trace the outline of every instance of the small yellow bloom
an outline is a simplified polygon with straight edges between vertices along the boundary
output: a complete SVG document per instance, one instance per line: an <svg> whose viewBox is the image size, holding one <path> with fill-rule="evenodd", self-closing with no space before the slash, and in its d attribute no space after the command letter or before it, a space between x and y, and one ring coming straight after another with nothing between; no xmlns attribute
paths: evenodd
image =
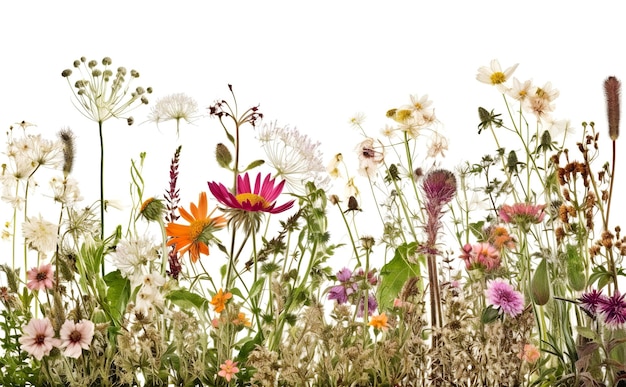
<svg viewBox="0 0 626 387"><path fill-rule="evenodd" d="M212 298L210 302L210 304L214 306L214 311L218 313L220 313L224 310L226 302L230 299L232 298L232 293L228 292L226 293L225 294L221 288Z"/></svg>
<svg viewBox="0 0 626 387"><path fill-rule="evenodd" d="M373 326L376 329L380 330L384 330L388 329L389 325L388 324L388 318L385 313L379 314L381 315L371 317L371 318L368 324L369 326Z"/></svg>

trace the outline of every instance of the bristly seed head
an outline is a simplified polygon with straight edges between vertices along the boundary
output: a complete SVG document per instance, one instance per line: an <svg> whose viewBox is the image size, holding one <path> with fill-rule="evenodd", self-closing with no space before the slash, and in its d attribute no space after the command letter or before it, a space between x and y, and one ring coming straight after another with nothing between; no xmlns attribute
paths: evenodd
<svg viewBox="0 0 626 387"><path fill-rule="evenodd" d="M609 126L609 137L614 141L619 137L620 105L621 83L615 76L610 76L605 80L604 85L605 96L606 98L608 122Z"/></svg>

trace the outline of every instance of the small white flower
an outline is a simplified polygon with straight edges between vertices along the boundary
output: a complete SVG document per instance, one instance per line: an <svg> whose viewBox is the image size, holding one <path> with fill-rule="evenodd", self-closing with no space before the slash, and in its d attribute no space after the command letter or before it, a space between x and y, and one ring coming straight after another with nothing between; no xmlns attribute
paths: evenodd
<svg viewBox="0 0 626 387"><path fill-rule="evenodd" d="M40 213L38 218L30 217L22 224L22 229L23 235L29 247L34 249L39 252L44 253L51 252L56 249L58 239L57 236L57 225L43 219Z"/></svg>
<svg viewBox="0 0 626 387"><path fill-rule="evenodd" d="M177 125L177 135L179 131L179 124L182 119L189 123L198 117L198 106L195 100L183 93L175 93L159 99L152 108L148 120L154 122L158 125L159 123L171 120L175 120Z"/></svg>
<svg viewBox="0 0 626 387"><path fill-rule="evenodd" d="M128 239L122 240L117 244L115 252L111 255L113 263L120 271L124 277L130 279L134 287L143 282L143 276L151 272L150 268L150 264L158 258L158 251L153 241L150 237L146 236L140 237L134 236Z"/></svg>
<svg viewBox="0 0 626 387"><path fill-rule="evenodd" d="M302 134L294 128L278 126L275 122L263 126L259 132L259 139L268 159L268 164L276 170L276 176L284 179L289 190L296 193L305 193L305 183L312 181L319 188L327 188L330 181L323 163L323 157L319 142L314 142L306 135Z"/></svg>
<svg viewBox="0 0 626 387"><path fill-rule="evenodd" d="M68 206L73 206L77 202L83 199L80 192L77 181L69 176L66 180L61 176L59 177L55 177L51 179L50 184L54 196L54 200L62 203Z"/></svg>
<svg viewBox="0 0 626 387"><path fill-rule="evenodd" d="M503 71L498 60L494 58L491 62L489 67L484 66L479 68L478 73L476 77L478 81L488 84L496 86L500 92L505 93L507 90L505 83L511 76L517 67L518 63L512 66Z"/></svg>

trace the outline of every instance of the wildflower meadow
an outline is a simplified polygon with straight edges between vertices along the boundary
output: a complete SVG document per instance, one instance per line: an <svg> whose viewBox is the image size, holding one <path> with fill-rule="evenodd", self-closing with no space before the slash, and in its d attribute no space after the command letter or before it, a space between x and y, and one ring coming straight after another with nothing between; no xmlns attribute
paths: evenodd
<svg viewBox="0 0 626 387"><path fill-rule="evenodd" d="M323 154L323 141L265 116L262 101L238 101L236 85L225 85L221 99L198 103L183 92L159 96L157 79L146 83L138 70L116 64L109 56L98 60L81 57L57 72L86 128L98 133L99 148L88 150L94 166L89 181L76 181L73 172L80 145L70 127L54 133L37 131L44 124L19 121L7 128L2 158L2 233L0 263L0 386L21 386L613 386L626 385L626 295L623 291L626 237L621 234L622 208L614 196L620 123L620 81L612 75L603 80L607 117L586 122L570 122L557 111L558 85L518 79L518 64L503 68L497 59L476 70L476 88L492 88L494 99L477 102L473 137L482 144L469 158L451 167L445 162L449 144L429 95L412 95L379 108L388 124L371 128L364 114L355 114L344 124L362 138L338 154ZM137 155L112 182L105 173L117 151L104 142L110 122L120 120L131 127L139 122L176 135L176 142L164 141L156 158L168 160L159 195L147 195L146 155L138 142ZM214 139L201 164L185 164L187 146L177 137L204 114ZM108 195L112 185L128 186L126 206L119 206ZM199 192L179 183L183 173L201 184ZM98 197L83 197L81 186L97 187Z"/></svg>

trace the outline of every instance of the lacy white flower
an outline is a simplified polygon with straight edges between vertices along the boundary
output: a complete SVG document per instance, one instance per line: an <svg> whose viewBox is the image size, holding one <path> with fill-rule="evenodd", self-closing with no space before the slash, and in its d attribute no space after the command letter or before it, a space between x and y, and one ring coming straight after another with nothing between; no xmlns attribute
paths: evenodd
<svg viewBox="0 0 626 387"><path fill-rule="evenodd" d="M77 202L81 201L83 198L80 193L78 182L74 179L69 177L66 179L61 176L51 178L50 184L54 196L54 200L64 204L68 206L73 206Z"/></svg>
<svg viewBox="0 0 626 387"><path fill-rule="evenodd" d="M268 164L276 170L276 176L284 179L289 190L296 193L305 193L304 185L310 181L314 182L317 188L326 188L329 184L330 178L326 173L326 169L323 163L323 158L319 142L314 142L306 135L302 134L294 128L289 128L288 126L280 127L275 122L264 126L260 131L259 139L268 158Z"/></svg>
<svg viewBox="0 0 626 387"><path fill-rule="evenodd" d="M55 167L62 161L62 145L57 141L53 141L43 138L39 135L28 135L16 140L9 145L8 154L15 158L25 158L25 160L20 161L29 164L35 168L39 166L46 166Z"/></svg>
<svg viewBox="0 0 626 387"><path fill-rule="evenodd" d="M34 217L29 217L22 225L22 229L23 235L29 247L43 253L55 251L57 244L57 225L43 219L40 213L38 218Z"/></svg>
<svg viewBox="0 0 626 387"><path fill-rule="evenodd" d="M135 286L141 282L144 275L150 273L149 264L158 258L157 249L151 238L146 236L134 236L129 239L122 240L117 244L116 251L111 255L114 265L119 269L123 276L131 280L131 283Z"/></svg>
<svg viewBox="0 0 626 387"><path fill-rule="evenodd" d="M181 120L191 123L197 117L198 111L198 106L195 100L183 93L175 93L159 99L152 108L147 120L149 120L158 124L165 121L174 120L176 121L177 134L179 133L179 125Z"/></svg>
<svg viewBox="0 0 626 387"><path fill-rule="evenodd" d="M448 151L448 141L446 137L442 135L438 132L434 132L432 136L431 136L427 145L427 157L435 158L439 155L445 157L444 151Z"/></svg>

